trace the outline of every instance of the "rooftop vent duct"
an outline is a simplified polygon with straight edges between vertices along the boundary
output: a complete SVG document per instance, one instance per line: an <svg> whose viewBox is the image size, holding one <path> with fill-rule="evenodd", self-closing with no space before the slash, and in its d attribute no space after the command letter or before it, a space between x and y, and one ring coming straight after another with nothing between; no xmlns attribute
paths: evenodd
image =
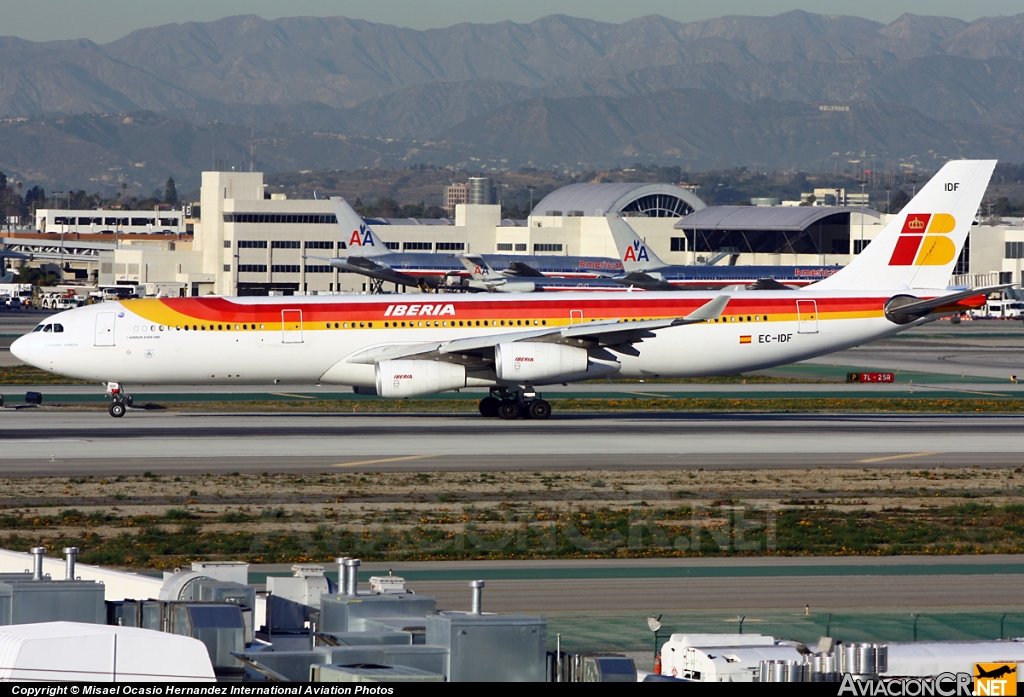
<svg viewBox="0 0 1024 697"><path fill-rule="evenodd" d="M75 572L76 570L76 558L80 548L74 547L67 547L62 550L65 555L66 571L65 580L72 581L76 578Z"/></svg>
<svg viewBox="0 0 1024 697"><path fill-rule="evenodd" d="M345 593L348 586L348 570L346 566L347 562L352 558L349 557L339 557L335 560L338 565L338 592Z"/></svg>
<svg viewBox="0 0 1024 697"><path fill-rule="evenodd" d="M345 565L347 568L347 583L346 594L356 597L358 588L358 568L361 563L359 559L349 559L345 561Z"/></svg>
<svg viewBox="0 0 1024 697"><path fill-rule="evenodd" d="M29 552L33 555L33 575L32 580L37 581L43 580L43 556L46 551L46 547L32 547Z"/></svg>
<svg viewBox="0 0 1024 697"><path fill-rule="evenodd" d="M474 580L469 583L472 593L471 610L471 614L478 615L482 613L482 590L486 583L482 580Z"/></svg>

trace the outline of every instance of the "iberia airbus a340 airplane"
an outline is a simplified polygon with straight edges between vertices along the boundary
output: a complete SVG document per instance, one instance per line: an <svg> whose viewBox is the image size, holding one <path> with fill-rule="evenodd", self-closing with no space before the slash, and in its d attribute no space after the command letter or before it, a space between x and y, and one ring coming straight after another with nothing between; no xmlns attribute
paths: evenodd
<svg viewBox="0 0 1024 697"><path fill-rule="evenodd" d="M106 383L112 416L122 416L130 403L125 384L339 384L393 399L471 387L490 388L479 409L484 416L548 418L551 406L533 390L538 386L612 376L641 378L712 376L772 367L860 345L944 316L980 306L995 287L960 291L947 289L952 268L967 237L996 162L963 160L948 162L860 255L841 271L811 286L796 290L766 290L524 294L474 296L422 294L379 296L217 297L134 299L87 306L56 314L14 343L10 350L24 362L54 373ZM362 220L343 221L358 230Z"/></svg>

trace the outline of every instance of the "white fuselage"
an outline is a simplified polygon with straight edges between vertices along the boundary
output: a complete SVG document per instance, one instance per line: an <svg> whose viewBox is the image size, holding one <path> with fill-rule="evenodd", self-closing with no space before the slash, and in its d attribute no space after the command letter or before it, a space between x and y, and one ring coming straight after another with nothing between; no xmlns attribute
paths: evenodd
<svg viewBox="0 0 1024 697"><path fill-rule="evenodd" d="M369 387L374 385L374 365L346 362L346 358L376 346L412 345L523 331L525 327L569 325L598 320L681 317L715 296L706 292L620 293L597 296L593 294L560 294L557 298L442 295L338 296L140 300L109 302L61 312L40 323L53 329L33 332L17 340L11 350L18 358L45 370L86 380L132 384L306 384L327 383ZM894 293L833 291L822 295L807 289L799 291L734 292L720 321L661 329L634 346L640 355L616 355L621 377L692 377L741 372L785 364L873 341L919 323L897 326L884 317L882 306ZM533 384L564 382L555 378Z"/></svg>

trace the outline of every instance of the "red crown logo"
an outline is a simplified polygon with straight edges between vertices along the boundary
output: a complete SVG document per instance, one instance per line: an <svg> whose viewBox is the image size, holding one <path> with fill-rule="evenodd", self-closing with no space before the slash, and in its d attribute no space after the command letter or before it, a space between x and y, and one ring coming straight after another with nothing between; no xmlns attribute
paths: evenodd
<svg viewBox="0 0 1024 697"><path fill-rule="evenodd" d="M931 214L913 213L908 215L902 228L901 233L907 233L920 234L924 233L931 217Z"/></svg>

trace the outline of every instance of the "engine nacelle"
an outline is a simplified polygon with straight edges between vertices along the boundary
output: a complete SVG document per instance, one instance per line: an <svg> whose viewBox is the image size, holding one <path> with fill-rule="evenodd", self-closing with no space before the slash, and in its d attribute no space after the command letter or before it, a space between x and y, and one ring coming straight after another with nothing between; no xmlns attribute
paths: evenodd
<svg viewBox="0 0 1024 697"><path fill-rule="evenodd" d="M389 398L401 398L425 395L465 387L466 383L466 371L463 365L434 361L410 360L384 360L375 365L377 395Z"/></svg>
<svg viewBox="0 0 1024 697"><path fill-rule="evenodd" d="M557 344L534 342L510 342L498 344L495 348L495 357L496 373L500 380L512 382L526 383L560 376L587 372L588 367L588 353L586 349Z"/></svg>

